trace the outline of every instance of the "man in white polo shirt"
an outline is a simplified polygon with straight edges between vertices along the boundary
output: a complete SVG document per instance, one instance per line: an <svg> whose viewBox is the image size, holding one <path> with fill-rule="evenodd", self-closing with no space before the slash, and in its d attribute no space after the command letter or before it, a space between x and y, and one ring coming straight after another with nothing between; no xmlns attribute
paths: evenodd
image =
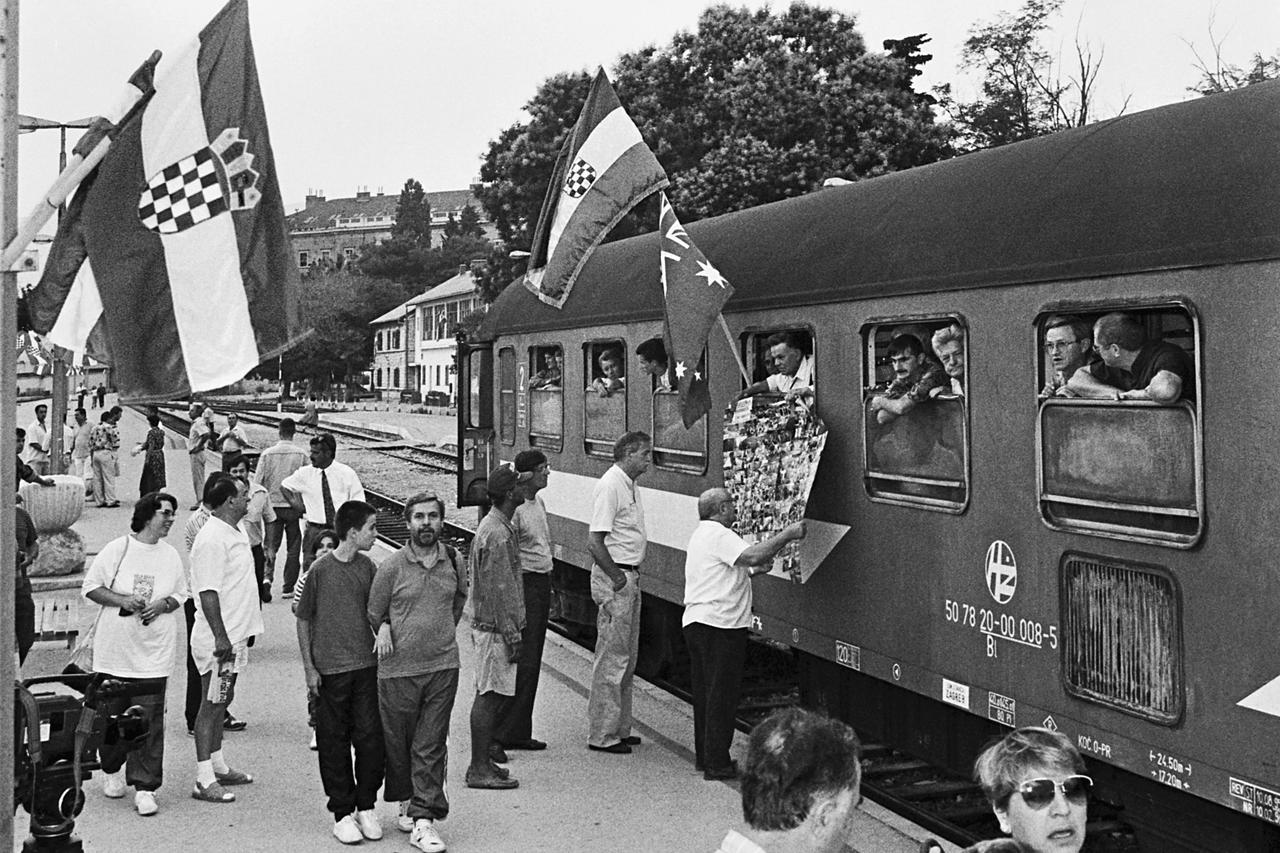
<svg viewBox="0 0 1280 853"><path fill-rule="evenodd" d="M797 522L762 542L750 544L731 529L737 518L736 504L726 488L709 488L698 499L699 522L686 548L683 630L690 655L694 715L696 768L703 771L706 780L735 779L738 770L729 757L744 665L752 607L751 576L769 572L774 556L788 543L805 537L804 521Z"/></svg>
<svg viewBox="0 0 1280 853"><path fill-rule="evenodd" d="M331 433L319 433L310 440L310 464L297 469L280 483L280 492L289 503L301 513L305 522L302 545L302 572L309 570L314 554L316 542L322 530L334 530L336 509L348 501L366 501L365 492L356 472L347 465L336 461L336 440ZM281 595L286 598L292 596L292 590L286 589Z"/></svg>
<svg viewBox="0 0 1280 853"><path fill-rule="evenodd" d="M641 739L631 734L632 685L638 650L641 595L638 570L645 556L647 541L643 508L635 481L651 464L652 443L649 434L640 431L625 433L613 446L614 463L595 486L588 544L594 563L591 573L591 592L597 607L597 639L588 709L590 750L627 755Z"/></svg>

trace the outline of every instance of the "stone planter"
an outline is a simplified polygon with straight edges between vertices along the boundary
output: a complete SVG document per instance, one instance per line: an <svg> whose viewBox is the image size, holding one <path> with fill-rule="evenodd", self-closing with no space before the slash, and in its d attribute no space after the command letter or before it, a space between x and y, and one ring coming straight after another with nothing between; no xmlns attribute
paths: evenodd
<svg viewBox="0 0 1280 853"><path fill-rule="evenodd" d="M76 531L69 529L82 513L84 505L85 483L82 479L71 475L53 475L54 486L46 486L24 482L19 489L23 507L31 517L39 536L39 553L36 560L28 569L30 577L43 577L75 574L84 571L86 558L83 538Z"/></svg>

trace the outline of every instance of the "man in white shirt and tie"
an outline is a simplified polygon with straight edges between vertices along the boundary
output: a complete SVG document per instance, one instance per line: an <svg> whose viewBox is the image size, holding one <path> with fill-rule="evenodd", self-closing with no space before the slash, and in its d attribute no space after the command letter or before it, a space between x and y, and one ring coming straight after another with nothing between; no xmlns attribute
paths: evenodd
<svg viewBox="0 0 1280 853"><path fill-rule="evenodd" d="M310 456L311 464L300 468L280 482L280 490L285 499L302 514L305 524L302 546L302 573L307 571L313 558L315 542L324 529L334 530L335 510L347 501L365 501L365 492L356 472L348 466L335 460L336 442L332 434L320 433L310 440ZM293 592L285 589L283 596L288 598Z"/></svg>

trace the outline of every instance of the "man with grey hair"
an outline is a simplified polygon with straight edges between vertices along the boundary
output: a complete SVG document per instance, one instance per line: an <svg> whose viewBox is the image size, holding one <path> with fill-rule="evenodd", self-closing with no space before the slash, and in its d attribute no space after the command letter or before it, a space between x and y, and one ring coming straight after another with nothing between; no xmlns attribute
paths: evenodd
<svg viewBox="0 0 1280 853"><path fill-rule="evenodd" d="M614 443L614 463L595 486L589 530L588 548L594 562L591 572L591 595L597 606L597 637L588 710L589 732L588 747L595 751L627 755L641 739L631 733L632 685L638 651L641 601L638 570L645 557L647 542L644 513L636 481L651 465L652 441L648 434L637 431L626 433Z"/></svg>
<svg viewBox="0 0 1280 853"><path fill-rule="evenodd" d="M695 764L707 780L735 779L738 770L729 757L744 667L752 605L751 576L769 572L774 557L790 542L804 538L806 530L803 521L793 523L769 538L751 545L731 529L737 518L736 504L727 489L718 487L705 490L698 499L699 522L686 548L683 629L690 655L695 734Z"/></svg>
<svg viewBox="0 0 1280 853"><path fill-rule="evenodd" d="M746 825L742 831L729 830L716 853L777 853L836 853L849 847L854 815L861 800L860 744L854 731L845 723L793 706L776 712L760 723L751 733L741 786L743 815Z"/></svg>
<svg viewBox="0 0 1280 853"><path fill-rule="evenodd" d="M965 366L965 333L962 327L954 323L934 331L931 341L932 347L950 380L950 387L940 386L930 391L930 396L936 397L944 393L959 397L964 396Z"/></svg>

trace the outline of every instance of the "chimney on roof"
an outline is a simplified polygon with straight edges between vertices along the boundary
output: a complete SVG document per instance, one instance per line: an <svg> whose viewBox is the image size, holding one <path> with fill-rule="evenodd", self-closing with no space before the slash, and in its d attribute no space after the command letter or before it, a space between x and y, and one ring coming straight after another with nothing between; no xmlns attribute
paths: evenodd
<svg viewBox="0 0 1280 853"><path fill-rule="evenodd" d="M458 275L462 275L468 272L469 266L465 263L459 265Z"/></svg>
<svg viewBox="0 0 1280 853"><path fill-rule="evenodd" d="M370 198L370 193L367 184L363 189L357 188L356 199L358 200L366 200Z"/></svg>
<svg viewBox="0 0 1280 853"><path fill-rule="evenodd" d="M325 197L322 190L308 190L305 200L304 209L308 209L317 204L325 202Z"/></svg>

